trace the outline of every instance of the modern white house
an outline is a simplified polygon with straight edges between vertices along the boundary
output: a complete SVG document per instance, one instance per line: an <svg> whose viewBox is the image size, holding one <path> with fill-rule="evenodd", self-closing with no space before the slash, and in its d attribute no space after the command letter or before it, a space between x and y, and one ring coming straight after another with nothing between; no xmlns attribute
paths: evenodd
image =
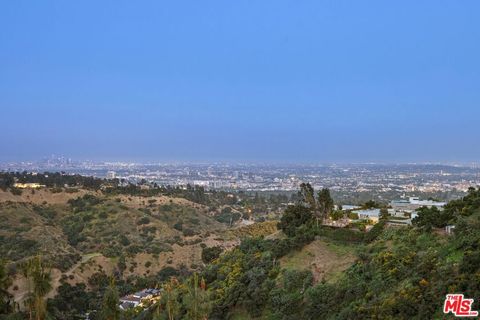
<svg viewBox="0 0 480 320"><path fill-rule="evenodd" d="M432 207L436 207L441 210L446 204L446 202L435 201L431 200L422 200L417 197L410 197L407 199L394 200L390 202L391 209L389 209L389 215L397 217L406 216L410 216L412 219L417 216L416 211L417 210L422 207L426 207L430 208Z"/></svg>
<svg viewBox="0 0 480 320"><path fill-rule="evenodd" d="M394 209L398 211L413 211L420 208L425 206L430 208L431 207L443 208L446 204L446 202L435 201L431 200L420 200L420 198L416 197L410 197L407 199L394 200L390 202L390 206Z"/></svg>
<svg viewBox="0 0 480 320"><path fill-rule="evenodd" d="M342 205L342 209L343 211L347 211L352 210L359 209L362 207L358 205ZM336 209L338 209L337 207Z"/></svg>
<svg viewBox="0 0 480 320"><path fill-rule="evenodd" d="M132 295L127 295L129 296L125 296L119 299L120 301L120 309L124 310L137 307L141 302L142 299L134 296Z"/></svg>

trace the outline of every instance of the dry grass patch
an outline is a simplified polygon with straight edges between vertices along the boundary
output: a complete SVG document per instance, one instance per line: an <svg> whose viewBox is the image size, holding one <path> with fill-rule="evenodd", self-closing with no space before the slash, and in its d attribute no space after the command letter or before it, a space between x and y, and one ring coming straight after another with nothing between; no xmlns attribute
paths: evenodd
<svg viewBox="0 0 480 320"><path fill-rule="evenodd" d="M315 282L320 282L323 278L327 281L332 281L336 279L340 273L347 269L354 261L355 257L354 253L355 247L351 245L341 245L332 243L328 243L321 240L315 240L300 250L291 252L279 260L282 267L286 269L303 270L310 270L314 277Z"/></svg>

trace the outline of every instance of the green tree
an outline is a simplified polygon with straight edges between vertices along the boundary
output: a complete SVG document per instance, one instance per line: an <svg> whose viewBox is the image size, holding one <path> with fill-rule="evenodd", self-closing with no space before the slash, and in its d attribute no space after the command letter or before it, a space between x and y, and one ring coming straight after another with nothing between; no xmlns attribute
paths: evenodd
<svg viewBox="0 0 480 320"><path fill-rule="evenodd" d="M22 270L23 274L28 281L29 293L26 302L26 306L29 312L29 319L42 320L47 319L47 311L45 298L52 288L51 281L51 275L50 270L43 262L41 256L36 256L28 261L23 267Z"/></svg>
<svg viewBox="0 0 480 320"><path fill-rule="evenodd" d="M199 280L199 277L197 273L193 273L195 274L189 279L187 288L187 292L184 297L184 303L187 310L187 318L191 320L203 320L207 319L211 308L211 305L209 299L209 294L206 289L206 285L204 279Z"/></svg>
<svg viewBox="0 0 480 320"><path fill-rule="evenodd" d="M313 277L310 271L283 270L283 277L280 278L281 287L275 288L270 292L270 303L274 312L278 316L291 316L289 317L281 317L284 318L291 319L295 318L299 319L303 319L302 312L302 306L304 298L303 293L313 284Z"/></svg>
<svg viewBox="0 0 480 320"><path fill-rule="evenodd" d="M315 210L316 208L316 203L314 194L314 190L310 183L303 183L300 185L300 189L299 193L301 204L311 209L311 210Z"/></svg>
<svg viewBox="0 0 480 320"><path fill-rule="evenodd" d="M91 302L96 301L97 293L88 291L86 284L82 283L71 285L66 280L61 280L61 284L57 289L57 295L52 299L48 299L47 308L53 319L73 319L76 315L83 314L93 307L94 303Z"/></svg>
<svg viewBox="0 0 480 320"><path fill-rule="evenodd" d="M364 209L368 209L377 208L381 205L379 204L373 200L370 200L366 202L365 203L362 207Z"/></svg>
<svg viewBox="0 0 480 320"><path fill-rule="evenodd" d="M0 260L0 314L8 314L14 311L14 304L12 300L12 295L8 291L9 286L12 284L12 279L8 275L6 268L6 264L4 260Z"/></svg>
<svg viewBox="0 0 480 320"><path fill-rule="evenodd" d="M166 312L169 320L174 320L178 316L180 309L180 304L178 301L179 294L178 290L179 284L178 280L174 277L171 277L169 282L163 285L164 292L162 297L165 307Z"/></svg>
<svg viewBox="0 0 480 320"><path fill-rule="evenodd" d="M103 297L102 308L101 307L100 319L105 320L116 320L120 319L119 298L118 290L117 290L114 279L112 278L108 287Z"/></svg>
<svg viewBox="0 0 480 320"><path fill-rule="evenodd" d="M318 213L316 214L317 222L317 226L318 224L318 220L321 219L321 220L329 216L332 212L334 208L334 202L331 196L330 191L328 188L324 188L318 192Z"/></svg>
<svg viewBox="0 0 480 320"><path fill-rule="evenodd" d="M337 211L333 211L330 215L331 218L336 221L344 217L345 216L344 212L340 210L335 210Z"/></svg>
<svg viewBox="0 0 480 320"><path fill-rule="evenodd" d="M429 207L423 207L417 210L418 216L412 220L413 224L426 230L429 231L433 228L442 228L449 224L450 221L454 219L453 213L449 210L440 210L436 207L427 208Z"/></svg>
<svg viewBox="0 0 480 320"><path fill-rule="evenodd" d="M387 208L381 208L380 210L380 214L379 219L384 220L388 219L389 215L388 210Z"/></svg>
<svg viewBox="0 0 480 320"><path fill-rule="evenodd" d="M280 222L278 224L278 228L282 230L286 234L289 236L294 236L297 228L307 223L312 220L313 216L311 210L301 205L297 205L293 206L288 206L281 218Z"/></svg>
<svg viewBox="0 0 480 320"><path fill-rule="evenodd" d="M221 247L217 246L213 247L206 247L202 249L201 258L202 256L202 261L206 264L207 264L218 258L223 251Z"/></svg>

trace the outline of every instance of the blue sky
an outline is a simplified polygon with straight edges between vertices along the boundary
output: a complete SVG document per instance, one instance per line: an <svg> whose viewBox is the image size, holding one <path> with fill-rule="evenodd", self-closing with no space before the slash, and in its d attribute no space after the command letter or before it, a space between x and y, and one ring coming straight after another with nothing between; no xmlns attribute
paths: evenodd
<svg viewBox="0 0 480 320"><path fill-rule="evenodd" d="M56 153L79 159L114 160L135 160L321 162L351 162L480 161L480 118L480 2L476 1L163 1L16 1L0 3L0 113L2 132L0 140L0 160L32 160Z"/></svg>

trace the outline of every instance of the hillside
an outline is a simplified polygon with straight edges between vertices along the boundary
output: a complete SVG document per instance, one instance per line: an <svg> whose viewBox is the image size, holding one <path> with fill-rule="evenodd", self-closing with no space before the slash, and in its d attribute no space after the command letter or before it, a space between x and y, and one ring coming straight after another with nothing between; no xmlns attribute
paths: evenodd
<svg viewBox="0 0 480 320"><path fill-rule="evenodd" d="M101 193L90 190L75 188L66 189L59 192L52 192L52 190L44 188L45 189L35 189L25 190L20 193L22 194L15 194L9 191L4 190L0 190L0 203L7 202L12 202L29 203L38 205L47 204L51 205L60 204L65 204L71 199L75 199L83 196L87 194L99 195Z"/></svg>
<svg viewBox="0 0 480 320"><path fill-rule="evenodd" d="M480 263L480 190L470 189L469 194L461 199L452 201L442 210L423 208L413 226L389 227L380 221L369 233L359 234L354 231L317 226L308 208L300 206L284 214L281 225L290 235L275 240L261 239L243 241L236 251L227 253L208 267L204 273L213 296L214 305L210 313L211 319L408 319L433 319L454 318L443 314L443 302L447 293L462 293L466 297L476 299L471 310L478 310ZM449 235L442 231L446 224L455 226L455 232ZM234 274L230 273L225 281L225 270L235 270Z"/></svg>
<svg viewBox="0 0 480 320"><path fill-rule="evenodd" d="M69 199L64 203L38 205L27 201L3 202L0 206L1 255L8 258L13 281L9 286L17 302L23 302L28 296L28 285L22 275L21 263L39 251L53 269L49 271L53 287L47 295L49 311L58 319L69 319L102 308L102 298L111 294L124 295L146 287L161 287L169 293L151 308L137 308L124 313L125 319L150 320L173 315L171 319L185 318L192 310L191 302L195 300L202 318L219 319L442 319L442 303L446 294L460 292L469 297L477 297L480 293L478 277L480 273L480 190L471 189L464 198L450 202L441 210L423 207L411 226L389 226L386 220L382 220L366 232L351 228L335 228L317 224L312 207L300 202L287 208L278 224L274 221L228 227L229 223L220 223L210 208L188 200L162 196L148 197L97 193ZM453 234L443 232L445 225L456 225ZM173 303L176 309L166 308ZM73 298L79 304L70 304ZM478 301L472 308L478 309Z"/></svg>
<svg viewBox="0 0 480 320"><path fill-rule="evenodd" d="M60 284L61 274L68 278L69 283L88 283L89 278L98 273L110 275L121 270L122 277L155 275L167 266L176 269L194 270L202 265L201 253L204 246L223 246L229 248L239 242L229 236L230 240L223 240L223 234L227 227L209 216L207 207L184 199L164 196L143 197L122 195L116 196L80 189L73 192L53 192L47 189L33 190L24 190L21 195L14 195L9 192L0 191L0 255L9 262L10 269L39 253L47 260L53 269L54 289L49 296L54 296L55 290ZM19 288L11 291L18 301L23 297L25 284L22 276L17 272L12 288Z"/></svg>

